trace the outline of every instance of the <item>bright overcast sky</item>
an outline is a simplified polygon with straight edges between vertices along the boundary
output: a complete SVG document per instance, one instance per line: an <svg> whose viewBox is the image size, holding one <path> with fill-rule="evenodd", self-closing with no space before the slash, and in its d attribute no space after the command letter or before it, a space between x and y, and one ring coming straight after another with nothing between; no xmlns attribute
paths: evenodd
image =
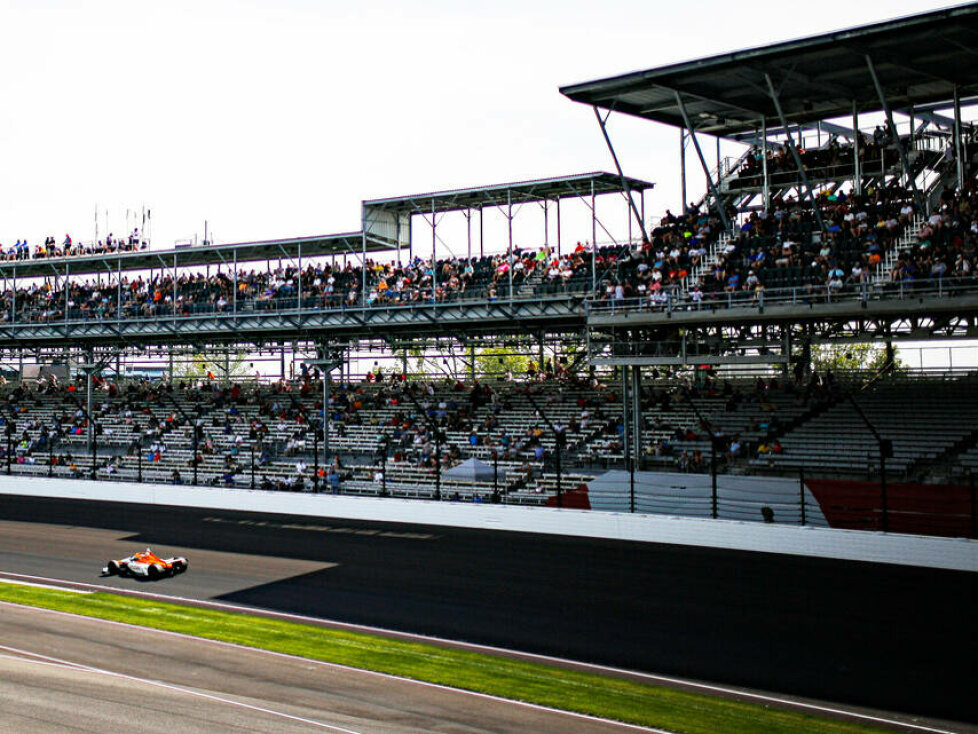
<svg viewBox="0 0 978 734"><path fill-rule="evenodd" d="M590 110L559 95L561 85L947 6L920 0L864 0L831 8L810 3L762 2L546 1L317 2L312 0L159 2L0 0L0 244L26 237L34 244L46 235L92 240L95 206L117 236L125 230L126 210L153 209L153 248L171 247L175 240L202 234L206 218L219 243L358 230L361 199L614 168ZM646 205L650 216L678 206L678 135L675 129L615 116L610 128L627 174L658 182Z"/></svg>

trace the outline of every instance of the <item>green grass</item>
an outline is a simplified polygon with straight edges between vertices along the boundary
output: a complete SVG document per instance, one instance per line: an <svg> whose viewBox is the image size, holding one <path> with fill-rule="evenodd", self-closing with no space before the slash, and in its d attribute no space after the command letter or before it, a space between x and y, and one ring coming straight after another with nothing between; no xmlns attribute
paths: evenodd
<svg viewBox="0 0 978 734"><path fill-rule="evenodd" d="M370 670L605 718L692 734L754 732L777 734L841 733L879 731L875 729L754 704L738 702L615 678L489 655L237 613L211 610L104 593L86 594L0 583L0 601L44 608L175 632Z"/></svg>

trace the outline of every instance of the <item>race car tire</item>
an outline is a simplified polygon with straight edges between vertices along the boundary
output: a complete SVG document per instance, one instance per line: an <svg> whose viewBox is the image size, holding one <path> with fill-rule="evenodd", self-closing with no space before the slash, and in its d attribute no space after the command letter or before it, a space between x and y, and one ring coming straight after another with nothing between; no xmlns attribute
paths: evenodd
<svg viewBox="0 0 978 734"><path fill-rule="evenodd" d="M153 564L148 567L147 571L147 575L149 579L155 580L160 578L164 575L165 569L159 564Z"/></svg>
<svg viewBox="0 0 978 734"><path fill-rule="evenodd" d="M173 566L173 570L174 574L184 573L188 567L188 563L186 559L181 558L174 561Z"/></svg>
<svg viewBox="0 0 978 734"><path fill-rule="evenodd" d="M110 575L119 575L121 572L121 567L117 560L110 560L107 565L107 573Z"/></svg>

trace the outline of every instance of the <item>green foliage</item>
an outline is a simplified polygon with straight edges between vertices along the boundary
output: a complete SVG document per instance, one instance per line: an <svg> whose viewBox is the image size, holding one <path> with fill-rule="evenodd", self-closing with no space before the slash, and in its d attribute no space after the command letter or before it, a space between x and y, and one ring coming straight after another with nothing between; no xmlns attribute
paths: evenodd
<svg viewBox="0 0 978 734"><path fill-rule="evenodd" d="M246 377L250 374L246 353L236 353L231 355L227 363L227 375L225 371L225 358L223 353L218 352L212 353L198 352L188 361L181 362L174 365L174 379L205 379L209 373L213 373L218 380L232 380Z"/></svg>
<svg viewBox="0 0 978 734"><path fill-rule="evenodd" d="M886 351L885 346L868 343L855 343L840 345L813 345L811 350L813 368L818 371L823 372L830 369L834 372L864 371L877 372L883 369L886 363ZM895 355L893 367L894 371L905 370L905 364Z"/></svg>
<svg viewBox="0 0 978 734"><path fill-rule="evenodd" d="M724 733L831 734L878 731L842 721L817 718L790 711L552 666L450 648L279 620L104 593L83 594L0 583L0 601L44 608L174 632L355 667L624 722L691 734Z"/></svg>
<svg viewBox="0 0 978 734"><path fill-rule="evenodd" d="M514 350L508 347L487 347L479 350L476 354L475 362L476 366L475 371L479 377L495 376L503 374L509 371L514 375L520 375L525 373L530 362L534 361L527 355Z"/></svg>

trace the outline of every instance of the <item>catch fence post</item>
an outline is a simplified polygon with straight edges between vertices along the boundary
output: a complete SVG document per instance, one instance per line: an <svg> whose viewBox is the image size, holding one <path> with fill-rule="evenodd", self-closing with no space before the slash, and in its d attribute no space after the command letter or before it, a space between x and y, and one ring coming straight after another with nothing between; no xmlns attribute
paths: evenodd
<svg viewBox="0 0 978 734"><path fill-rule="evenodd" d="M801 466L799 470L799 487L800 499L801 521L802 526L806 526L806 507L805 484L804 466Z"/></svg>
<svg viewBox="0 0 978 734"><path fill-rule="evenodd" d="M969 469L970 508L971 524L971 538L978 538L978 503L976 503L976 485L973 469Z"/></svg>

